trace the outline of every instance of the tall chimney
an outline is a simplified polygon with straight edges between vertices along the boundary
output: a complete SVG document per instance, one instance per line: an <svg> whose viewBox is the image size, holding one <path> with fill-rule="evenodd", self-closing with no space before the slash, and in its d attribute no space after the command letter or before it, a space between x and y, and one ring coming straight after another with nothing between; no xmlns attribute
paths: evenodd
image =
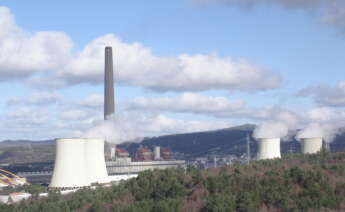
<svg viewBox="0 0 345 212"><path fill-rule="evenodd" d="M105 50L105 73L104 77L105 81L104 92L104 120L110 119L109 118L109 116L113 114L115 110L114 101L114 91L113 66L112 47L106 47Z"/></svg>

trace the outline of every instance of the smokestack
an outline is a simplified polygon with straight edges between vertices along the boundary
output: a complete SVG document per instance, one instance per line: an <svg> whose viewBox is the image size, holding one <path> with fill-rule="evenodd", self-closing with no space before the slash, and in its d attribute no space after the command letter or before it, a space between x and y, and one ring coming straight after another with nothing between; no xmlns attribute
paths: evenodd
<svg viewBox="0 0 345 212"><path fill-rule="evenodd" d="M104 78L105 82L104 91L104 120L107 120L109 117L109 115L113 114L115 110L114 101L114 88L113 69L113 64L112 47L106 47L105 50L105 73Z"/></svg>

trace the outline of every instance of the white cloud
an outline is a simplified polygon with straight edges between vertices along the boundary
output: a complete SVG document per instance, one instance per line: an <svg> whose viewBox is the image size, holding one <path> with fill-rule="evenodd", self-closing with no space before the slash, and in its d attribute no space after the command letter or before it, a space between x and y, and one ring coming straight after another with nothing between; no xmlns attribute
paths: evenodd
<svg viewBox="0 0 345 212"><path fill-rule="evenodd" d="M235 118L245 119L253 121L261 121L270 120L281 121L285 123L289 126L295 125L301 119L300 114L292 110L280 107L266 107L258 108L249 106L242 100L231 100L222 96L210 96L194 93L184 93L175 97L165 98L148 98L142 97L134 99L129 105L128 110L135 110L159 112L170 112L189 113L200 114L208 116L213 116L217 118L230 119L228 118L237 119Z"/></svg>
<svg viewBox="0 0 345 212"><path fill-rule="evenodd" d="M7 7L0 7L0 30L1 28L0 37L0 81L12 80L26 78L36 73L55 69L64 64L70 56L70 54L72 43L69 37L64 32L38 32L32 33L26 32L16 26L14 19Z"/></svg>
<svg viewBox="0 0 345 212"><path fill-rule="evenodd" d="M255 6L261 4L269 4L282 6L290 8L310 8L319 7L324 4L330 0L194 0L195 3L199 4L203 4L218 3L225 4L229 6L233 6L250 7Z"/></svg>
<svg viewBox="0 0 345 212"><path fill-rule="evenodd" d="M252 91L273 89L280 86L280 80L278 76L263 68L244 59L221 58L214 54L204 55L193 55L183 54L173 57L164 57L152 55L151 49L137 43L126 44L113 34L104 35L90 42L80 51L72 51L73 43L69 37L63 32L40 32L30 33L18 28L8 8L0 7L0 27L2 31L0 35L0 79L4 81L26 78L30 84L39 87L51 87L55 88L82 83L96 84L103 83L104 49L106 45L113 46L115 63L115 77L117 82L128 85L138 86L157 91L201 91L213 89Z"/></svg>
<svg viewBox="0 0 345 212"><path fill-rule="evenodd" d="M98 108L103 107L104 102L104 98L103 95L95 94L91 94L91 95L87 97L79 103L80 106L94 108Z"/></svg>
<svg viewBox="0 0 345 212"><path fill-rule="evenodd" d="M319 15L321 22L328 24L334 25L340 30L345 32L345 2L342 0L192 0L197 4L207 5L210 4L222 4L231 7L238 7L248 9L257 6L264 5L268 5L279 6L290 9L300 9L312 12Z"/></svg>
<svg viewBox="0 0 345 212"><path fill-rule="evenodd" d="M32 105L42 106L56 103L61 101L63 98L61 95L54 92L35 92L30 95L29 96L20 98L21 97L12 97L10 98L6 101L7 105L17 105L21 104Z"/></svg>
<svg viewBox="0 0 345 212"><path fill-rule="evenodd" d="M103 82L103 75L102 71L104 56L104 46L109 45L113 47L115 59L115 79L121 83L136 86L141 86L150 89L160 91L166 91L170 90L179 91L200 91L212 89L241 90L249 91L273 89L279 86L280 82L279 78L275 75L264 69L245 60L240 60L236 61L229 58L220 58L215 55L192 55L183 54L176 57L162 57L154 56L149 49L137 43L131 44L124 43L118 38L112 34L108 34L93 41L84 48L65 68L58 72L58 78L67 80L68 84L85 83L99 83Z"/></svg>
<svg viewBox="0 0 345 212"><path fill-rule="evenodd" d="M41 126L49 121L48 111L43 109L39 111L29 107L20 107L15 110L11 111L6 115L4 119L5 119L8 125L8 127L12 127L17 129L26 128L36 127Z"/></svg>
<svg viewBox="0 0 345 212"><path fill-rule="evenodd" d="M311 86L310 86L299 91L299 95L302 96L309 96L313 98L319 105L326 106L330 106L341 107L345 106L345 81L341 81L338 85L337 87L333 87L325 85Z"/></svg>
<svg viewBox="0 0 345 212"><path fill-rule="evenodd" d="M79 109L72 109L68 110L60 112L60 119L61 119L65 121L81 121L85 119L87 119L92 116L91 115L90 111Z"/></svg>
<svg viewBox="0 0 345 212"><path fill-rule="evenodd" d="M153 99L142 97L134 99L129 108L132 109L138 109L152 111L159 111L178 112L201 113L213 113L231 111L238 110L244 107L245 103L240 100L234 100L232 101L224 97L220 96L207 96L195 93L184 93L173 98L159 98Z"/></svg>

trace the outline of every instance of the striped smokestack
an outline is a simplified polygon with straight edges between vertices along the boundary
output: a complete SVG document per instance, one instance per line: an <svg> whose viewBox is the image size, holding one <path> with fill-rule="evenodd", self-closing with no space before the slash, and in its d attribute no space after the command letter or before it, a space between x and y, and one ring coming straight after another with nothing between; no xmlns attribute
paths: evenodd
<svg viewBox="0 0 345 212"><path fill-rule="evenodd" d="M105 120L109 118L109 116L113 114L115 109L114 102L114 90L113 71L113 62L112 51L112 47L106 47L105 50L105 75L104 98L104 118Z"/></svg>

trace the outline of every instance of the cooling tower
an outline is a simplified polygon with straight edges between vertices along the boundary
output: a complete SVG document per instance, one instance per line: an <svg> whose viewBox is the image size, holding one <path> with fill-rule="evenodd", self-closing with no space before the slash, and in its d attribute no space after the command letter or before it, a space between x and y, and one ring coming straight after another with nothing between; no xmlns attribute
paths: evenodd
<svg viewBox="0 0 345 212"><path fill-rule="evenodd" d="M104 155L104 140L102 139L85 139L85 152L87 168L86 173L87 171L87 178L90 183L107 183L109 182L106 167Z"/></svg>
<svg viewBox="0 0 345 212"><path fill-rule="evenodd" d="M305 154L313 154L318 152L321 151L322 145L322 138L303 138L301 139L302 153Z"/></svg>
<svg viewBox="0 0 345 212"><path fill-rule="evenodd" d="M76 188L80 187L89 186L90 184L87 177L86 166L85 143L84 139L56 139L56 154L55 161L54 170L52 178L51 183L48 187L57 188Z"/></svg>
<svg viewBox="0 0 345 212"><path fill-rule="evenodd" d="M110 47L106 47L105 50L105 73L104 78L105 82L104 89L104 120L106 120L109 116L109 115L113 114L115 110L114 101L114 90L113 71L113 65L112 48Z"/></svg>
<svg viewBox="0 0 345 212"><path fill-rule="evenodd" d="M265 159L281 158L280 147L280 138L260 138L258 143L259 145L257 157L258 160Z"/></svg>

